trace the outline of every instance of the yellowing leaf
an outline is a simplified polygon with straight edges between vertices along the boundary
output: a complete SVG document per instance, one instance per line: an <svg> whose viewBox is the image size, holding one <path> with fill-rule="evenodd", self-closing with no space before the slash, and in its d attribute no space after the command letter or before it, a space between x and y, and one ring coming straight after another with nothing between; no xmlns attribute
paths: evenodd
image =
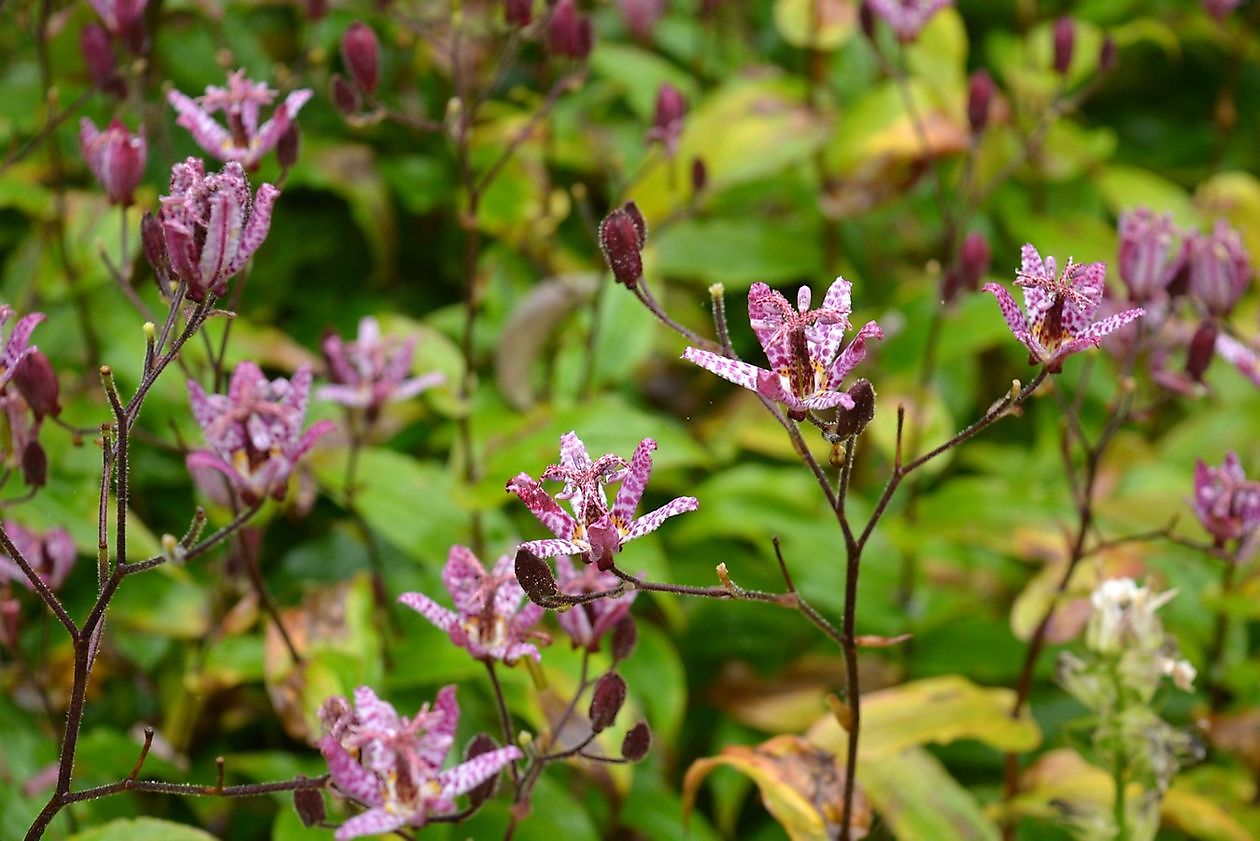
<svg viewBox="0 0 1260 841"><path fill-rule="evenodd" d="M1255 841L1255 837L1241 825L1224 809L1200 794L1180 788L1175 783L1166 794L1162 806L1162 816L1164 824L1177 829L1193 838L1205 841Z"/></svg>
<svg viewBox="0 0 1260 841"><path fill-rule="evenodd" d="M695 761L685 775L683 786L684 817L689 817L699 785L716 767L729 766L749 776L758 786L767 809L785 830L792 841L827 841L834 837L843 816L844 760L798 737L789 735L776 737L755 747L729 746L720 755ZM851 838L865 838L870 828L870 811L859 789L855 794Z"/></svg>
<svg viewBox="0 0 1260 841"><path fill-rule="evenodd" d="M852 0L776 0L773 11L775 24L785 41L795 47L819 50L836 50L855 33L858 15L858 4Z"/></svg>
<svg viewBox="0 0 1260 841"><path fill-rule="evenodd" d="M875 810L889 826L891 836L901 841L996 841L999 836L998 827L983 812L973 796L957 782L933 755L922 749L911 749L895 756L885 757L877 761L858 763L858 777Z"/></svg>
<svg viewBox="0 0 1260 841"><path fill-rule="evenodd" d="M1239 229L1247 248L1252 255L1260 255L1260 180L1249 173L1238 171L1219 173L1201 184L1195 196L1195 201L1208 219L1223 217Z"/></svg>

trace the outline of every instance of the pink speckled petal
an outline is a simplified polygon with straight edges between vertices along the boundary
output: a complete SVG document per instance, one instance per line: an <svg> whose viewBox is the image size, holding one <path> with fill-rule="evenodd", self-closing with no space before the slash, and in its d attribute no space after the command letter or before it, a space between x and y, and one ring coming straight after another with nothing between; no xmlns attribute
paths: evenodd
<svg viewBox="0 0 1260 841"><path fill-rule="evenodd" d="M612 515L615 521L624 527L631 522L648 483L652 467L652 453L657 447L657 443L652 438L645 438L638 445L631 459L629 467L622 478L612 511Z"/></svg>
<svg viewBox="0 0 1260 841"><path fill-rule="evenodd" d="M335 841L347 841L356 837L381 835L390 833L407 825L411 817L407 813L389 811L378 807L362 813L348 820L339 827L334 835Z"/></svg>
<svg viewBox="0 0 1260 841"><path fill-rule="evenodd" d="M196 143L210 155L224 161L236 160L242 156L243 151L236 148L228 131L194 101L179 91L172 90L167 94L168 101L178 113L177 124L189 131Z"/></svg>
<svg viewBox="0 0 1260 841"><path fill-rule="evenodd" d="M453 545L449 551L447 560L442 575L444 585L453 598L457 611L464 613L480 613L485 606L480 591L486 576L485 569L470 548L460 545Z"/></svg>
<svg viewBox="0 0 1260 841"><path fill-rule="evenodd" d="M331 735L322 737L319 743L321 751L328 765L330 774L337 787L351 797L361 802L376 806L382 805L380 779L362 767Z"/></svg>
<svg viewBox="0 0 1260 841"><path fill-rule="evenodd" d="M442 788L441 797L450 798L465 793L498 774L506 765L524 756L518 747L509 746L484 753L442 772L436 779Z"/></svg>
<svg viewBox="0 0 1260 841"><path fill-rule="evenodd" d="M997 300L1001 312L1007 324L1015 338L1031 350L1037 352L1036 347L1031 343L1028 328L1028 324L1023 313L1014 299L1003 287L995 283L987 283L982 290L993 294Z"/></svg>
<svg viewBox="0 0 1260 841"><path fill-rule="evenodd" d="M545 492L541 485L525 473L520 473L507 483L507 490L517 495L530 511L556 536L566 540L572 538L576 529L576 524L573 518L559 506L553 498Z"/></svg>
<svg viewBox="0 0 1260 841"><path fill-rule="evenodd" d="M585 554L591 550L590 544L583 540L545 539L523 543L520 548L526 549L541 558L549 558L561 555Z"/></svg>
<svg viewBox="0 0 1260 841"><path fill-rule="evenodd" d="M831 390L838 390L841 384L851 371L866 358L866 341L871 340L879 340L883 338L882 328L874 321L870 321L863 326L839 355L832 366L828 373L827 388ZM850 408L846 403L846 408Z"/></svg>
<svg viewBox="0 0 1260 841"><path fill-rule="evenodd" d="M623 543L643 536L658 529L666 520L674 516L698 509L698 501L693 497L679 497L650 513L643 516L632 522L623 538Z"/></svg>
<svg viewBox="0 0 1260 841"><path fill-rule="evenodd" d="M415 592L400 594L398 601L416 611L433 624L445 632L450 633L451 629L457 624L458 618L456 613L438 604L424 594Z"/></svg>
<svg viewBox="0 0 1260 841"><path fill-rule="evenodd" d="M758 388L758 375L772 373L751 364L728 358L711 352L689 347L681 354L683 358L731 382L754 391Z"/></svg>

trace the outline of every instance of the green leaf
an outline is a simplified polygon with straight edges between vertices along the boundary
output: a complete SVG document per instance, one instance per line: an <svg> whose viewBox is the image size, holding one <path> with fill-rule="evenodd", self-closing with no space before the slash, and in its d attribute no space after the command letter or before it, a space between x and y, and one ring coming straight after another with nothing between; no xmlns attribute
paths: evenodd
<svg viewBox="0 0 1260 841"><path fill-rule="evenodd" d="M942 764L924 749L912 749L859 764L858 780L874 808L889 827L891 836L901 841L997 841L1000 835L997 825L986 816L973 796L951 776Z"/></svg>
<svg viewBox="0 0 1260 841"><path fill-rule="evenodd" d="M814 217L799 216L776 220L748 217L682 221L653 239L656 270L669 277L693 280L704 285L721 281L730 291L743 291L756 281L774 284L801 277L814 277L823 273L820 222Z"/></svg>
<svg viewBox="0 0 1260 841"><path fill-rule="evenodd" d="M146 817L113 820L107 824L78 833L70 837L69 841L217 841L214 836L202 830L168 821Z"/></svg>
<svg viewBox="0 0 1260 841"><path fill-rule="evenodd" d="M785 41L797 48L831 51L838 48L848 41L857 30L858 5L844 0L776 0L773 11L775 25Z"/></svg>

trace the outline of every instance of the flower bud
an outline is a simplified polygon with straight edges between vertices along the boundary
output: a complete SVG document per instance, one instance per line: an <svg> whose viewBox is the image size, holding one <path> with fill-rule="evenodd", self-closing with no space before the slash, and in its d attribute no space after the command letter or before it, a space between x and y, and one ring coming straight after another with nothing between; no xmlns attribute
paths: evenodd
<svg viewBox="0 0 1260 841"><path fill-rule="evenodd" d="M31 488L40 488L46 485L48 476L48 461L46 453L37 440L32 439L24 447L21 456L21 468L25 483Z"/></svg>
<svg viewBox="0 0 1260 841"><path fill-rule="evenodd" d="M1075 22L1070 16L1063 16L1056 21L1053 30L1053 66L1056 72L1062 75L1066 74L1072 62L1075 37Z"/></svg>
<svg viewBox="0 0 1260 841"><path fill-rule="evenodd" d="M559 591L554 577L546 562L524 547L518 549L515 560L515 575L518 583L531 601L542 606L554 606Z"/></svg>
<svg viewBox="0 0 1260 841"><path fill-rule="evenodd" d="M132 204L132 194L143 176L147 155L147 144L142 134L133 134L118 120L112 121L105 131L99 131L90 119L82 118L80 128L80 137L82 152L89 167L104 190L111 203L126 206Z"/></svg>
<svg viewBox="0 0 1260 841"><path fill-rule="evenodd" d="M85 26L80 36L80 46L85 65L92 81L104 90L121 98L125 93L125 88L116 74L116 63L108 33L99 25L93 23Z"/></svg>
<svg viewBox="0 0 1260 841"><path fill-rule="evenodd" d="M479 756L496 750L498 746L494 739L485 734L477 734L468 744L465 750L465 763ZM471 807L475 809L494 795L499 773L495 774L468 792Z"/></svg>
<svg viewBox="0 0 1260 841"><path fill-rule="evenodd" d="M370 94L374 92L379 81L380 43L374 31L361 21L354 21L346 31L343 37L341 48L343 61L353 81L361 91Z"/></svg>
<svg viewBox="0 0 1260 841"><path fill-rule="evenodd" d="M616 5L625 26L634 37L642 41L650 39L654 27L664 12L664 0L616 0Z"/></svg>
<svg viewBox="0 0 1260 841"><path fill-rule="evenodd" d="M290 168L297 162L300 150L300 135L297 122L292 122L278 141L276 148L278 161L283 168Z"/></svg>
<svg viewBox="0 0 1260 841"><path fill-rule="evenodd" d="M592 695L589 712L591 727L594 733L601 732L613 723L626 698L626 683L616 672L607 672L597 680Z"/></svg>
<svg viewBox="0 0 1260 841"><path fill-rule="evenodd" d="M960 279L963 285L973 292L978 289L980 280L989 272L991 257L991 250L986 237L978 231L973 231L968 233L961 247L959 257Z"/></svg>
<svg viewBox="0 0 1260 841"><path fill-rule="evenodd" d="M1099 71L1104 74L1108 73L1115 68L1117 56L1117 45L1113 38L1109 35L1105 36L1099 52Z"/></svg>
<svg viewBox="0 0 1260 841"><path fill-rule="evenodd" d="M155 277L159 283L159 289L164 295L166 290L161 289L162 281L169 273L169 263L166 251L165 236L161 224L152 212L146 212L143 216L141 222L141 237L142 251L146 260L154 271Z"/></svg>
<svg viewBox="0 0 1260 841"><path fill-rule="evenodd" d="M330 81L330 97L336 109L344 116L350 116L359 112L362 107L361 95L354 85L339 74L334 74Z"/></svg>
<svg viewBox="0 0 1260 841"><path fill-rule="evenodd" d="M1251 278L1251 259L1238 232L1223 220L1218 221L1211 235L1200 235L1193 238L1188 249L1190 291L1212 315L1222 316L1228 314L1246 290Z"/></svg>
<svg viewBox="0 0 1260 841"><path fill-rule="evenodd" d="M840 410L836 422L836 436L842 440L860 434L873 419L875 411L876 394L869 380L861 378L848 389L847 393L854 403L853 408Z"/></svg>
<svg viewBox="0 0 1260 841"><path fill-rule="evenodd" d="M652 738L650 729L646 722L641 721L628 731L623 740L621 751L624 758L630 761L638 761L647 755L651 745Z"/></svg>
<svg viewBox="0 0 1260 841"><path fill-rule="evenodd" d="M679 140L682 134L687 107L685 99L680 91L666 82L659 88L655 106L653 127L648 131L647 138L649 142L656 141L661 142L671 156L676 153Z"/></svg>
<svg viewBox="0 0 1260 841"><path fill-rule="evenodd" d="M693 160L691 172L691 179L693 194L698 194L703 192L708 183L707 168L702 158L698 157Z"/></svg>
<svg viewBox="0 0 1260 841"><path fill-rule="evenodd" d="M611 646L614 661L621 661L629 658L637 644L637 626L632 616L626 615L614 627Z"/></svg>
<svg viewBox="0 0 1260 841"><path fill-rule="evenodd" d="M325 803L321 791L317 789L305 788L294 790L293 795L294 807L304 827L313 827L323 823L326 817Z"/></svg>
<svg viewBox="0 0 1260 841"><path fill-rule="evenodd" d="M1186 374L1196 382L1202 383L1203 377L1213 358L1218 334L1218 329L1214 321L1209 319L1204 321L1199 327L1191 339L1187 353L1186 368Z"/></svg>
<svg viewBox="0 0 1260 841"><path fill-rule="evenodd" d="M328 0L306 0L305 5L305 12L307 20L311 22L316 22L321 20L328 14L329 6Z"/></svg>
<svg viewBox="0 0 1260 841"><path fill-rule="evenodd" d="M577 9L575 0L558 0L554 6L548 28L547 34L549 49L556 55L583 61L590 53L593 43L593 35L590 19L580 15Z"/></svg>
<svg viewBox="0 0 1260 841"><path fill-rule="evenodd" d="M12 378L18 390L34 412L38 420L46 416L58 416L61 410L59 403L59 384L57 376L47 356L37 349L24 357L14 370Z"/></svg>
<svg viewBox="0 0 1260 841"><path fill-rule="evenodd" d="M874 12L866 0L862 0L859 11L859 21L861 30L867 39L874 42L875 34L875 17Z"/></svg>
<svg viewBox="0 0 1260 841"><path fill-rule="evenodd" d="M987 126L992 100L996 90L995 84L990 74L985 70L981 69L971 75L969 82L968 115L972 133L977 135L983 132Z"/></svg>
<svg viewBox="0 0 1260 841"><path fill-rule="evenodd" d="M646 240L646 223L634 203L629 201L623 208L613 211L599 225L599 241L604 257L612 272L615 280L630 289L634 289L643 272L641 252Z"/></svg>
<svg viewBox="0 0 1260 841"><path fill-rule="evenodd" d="M1178 241L1179 233L1169 214L1157 215L1145 207L1122 214L1119 224L1120 243L1118 257L1120 276L1128 291L1130 300L1139 303L1144 303L1163 293L1179 270L1185 258L1185 252Z"/></svg>
<svg viewBox="0 0 1260 841"><path fill-rule="evenodd" d="M509 25L522 28L530 24L532 17L533 0L505 0L504 12L506 21Z"/></svg>

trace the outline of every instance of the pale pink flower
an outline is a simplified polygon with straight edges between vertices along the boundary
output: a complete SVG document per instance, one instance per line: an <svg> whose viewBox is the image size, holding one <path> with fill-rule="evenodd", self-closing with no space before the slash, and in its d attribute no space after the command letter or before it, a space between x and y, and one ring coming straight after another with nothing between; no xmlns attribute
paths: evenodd
<svg viewBox="0 0 1260 841"><path fill-rule="evenodd" d="M11 521L4 521L4 528L17 550L50 589L57 590L65 581L77 559L77 550L69 533L63 528L53 528L41 534ZM17 582L29 590L34 587L19 565L13 560L0 552L0 583L7 579Z"/></svg>
<svg viewBox="0 0 1260 841"><path fill-rule="evenodd" d="M627 616L639 591L632 590L620 597L597 599L556 614L557 621L572 640L574 647L598 652L601 638ZM569 595L582 595L607 591L616 587L620 582L614 574L601 570L592 563L576 569L568 556L562 555L555 558L556 582L561 593Z"/></svg>
<svg viewBox="0 0 1260 841"><path fill-rule="evenodd" d="M320 399L367 411L369 418L374 418L387 402L407 400L446 380L440 372L409 378L417 338L391 339L382 337L379 325L375 318L365 317L360 321L356 341L346 342L335 333L328 333L323 342L323 350L333 384L321 387L318 393Z"/></svg>
<svg viewBox="0 0 1260 841"><path fill-rule="evenodd" d="M866 0L871 11L887 23L901 42L913 42L928 21L943 8L952 5L953 0Z"/></svg>
<svg viewBox="0 0 1260 841"><path fill-rule="evenodd" d="M82 118L79 136L84 157L94 175L103 188L111 203L126 206L132 203L134 190L143 176L147 155L147 146L143 133L132 135L120 121L114 119L105 131L99 131L89 118Z"/></svg>
<svg viewBox="0 0 1260 841"><path fill-rule="evenodd" d="M178 113L177 123L189 131L197 143L209 154L225 162L236 162L253 171L265 154L278 144L312 94L311 89L301 89L291 92L265 123L259 124L261 108L273 102L277 93L262 82L253 82L246 77L243 69L229 74L227 88L207 86L205 94L195 100L176 90L168 92L168 100ZM211 116L220 111L225 115L226 127Z"/></svg>

